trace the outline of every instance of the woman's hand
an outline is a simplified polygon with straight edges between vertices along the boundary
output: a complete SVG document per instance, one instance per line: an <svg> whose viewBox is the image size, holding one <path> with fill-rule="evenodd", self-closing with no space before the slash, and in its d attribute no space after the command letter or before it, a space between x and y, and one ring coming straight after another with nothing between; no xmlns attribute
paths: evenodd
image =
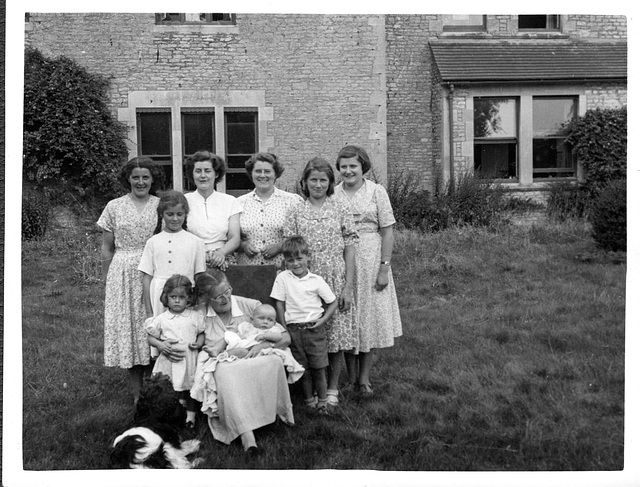
<svg viewBox="0 0 640 487"><path fill-rule="evenodd" d="M216 250L206 251L206 261L208 267L216 267L224 271L227 267L226 258L225 254L221 250L217 249Z"/></svg>
<svg viewBox="0 0 640 487"><path fill-rule="evenodd" d="M351 284L345 285L341 294L339 297L339 311L348 311L351 307L353 300L353 289Z"/></svg>
<svg viewBox="0 0 640 487"><path fill-rule="evenodd" d="M248 241L243 241L241 244L241 248L244 253L250 258L252 258L259 254L260 251L251 243Z"/></svg>
<svg viewBox="0 0 640 487"><path fill-rule="evenodd" d="M389 270L388 266L381 265L376 279L375 288L376 291L382 291L388 286L389 282Z"/></svg>
<svg viewBox="0 0 640 487"><path fill-rule="evenodd" d="M261 252L265 259L271 259L277 256L280 252L281 245L279 244L273 244L266 246Z"/></svg>
<svg viewBox="0 0 640 487"><path fill-rule="evenodd" d="M199 350L200 348L198 344L194 342L193 343L189 343L188 346L190 350Z"/></svg>
<svg viewBox="0 0 640 487"><path fill-rule="evenodd" d="M172 362L179 362L183 360L186 354L186 350L175 349L171 346L179 341L175 339L171 339L169 340L164 340L158 343L157 347L160 353L165 356Z"/></svg>
<svg viewBox="0 0 640 487"><path fill-rule="evenodd" d="M248 353L247 349L243 348L235 348L226 352L231 356L235 356L241 359L245 357Z"/></svg>

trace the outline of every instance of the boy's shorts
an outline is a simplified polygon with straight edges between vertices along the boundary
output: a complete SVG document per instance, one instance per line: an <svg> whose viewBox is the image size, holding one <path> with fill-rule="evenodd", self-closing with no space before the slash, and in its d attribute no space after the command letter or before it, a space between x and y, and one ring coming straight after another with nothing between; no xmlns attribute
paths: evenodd
<svg viewBox="0 0 640 487"><path fill-rule="evenodd" d="M321 369L329 366L328 358L325 326L313 329L304 328L305 325L309 326L313 323L295 323L287 325L287 329L291 337L290 349L295 359L306 369Z"/></svg>

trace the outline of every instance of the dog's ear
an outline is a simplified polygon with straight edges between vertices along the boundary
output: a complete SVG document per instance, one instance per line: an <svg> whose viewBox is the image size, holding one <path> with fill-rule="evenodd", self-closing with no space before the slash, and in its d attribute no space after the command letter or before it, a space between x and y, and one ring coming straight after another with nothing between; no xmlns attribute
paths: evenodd
<svg viewBox="0 0 640 487"><path fill-rule="evenodd" d="M115 444L110 456L110 463L112 468L125 469L129 469L131 464L135 458L136 452L147 444L145 440L139 435L131 435L123 438L117 443Z"/></svg>
<svg viewBox="0 0 640 487"><path fill-rule="evenodd" d="M163 448L159 448L151 455L145 460L144 464L146 468L155 469L163 469L174 468L167 459Z"/></svg>

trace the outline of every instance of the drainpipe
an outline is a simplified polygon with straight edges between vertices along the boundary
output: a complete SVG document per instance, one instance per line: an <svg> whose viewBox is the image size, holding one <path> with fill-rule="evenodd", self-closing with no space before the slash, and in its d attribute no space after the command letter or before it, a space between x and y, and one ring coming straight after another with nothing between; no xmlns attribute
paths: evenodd
<svg viewBox="0 0 640 487"><path fill-rule="evenodd" d="M450 174L449 185L450 193L453 193L455 189L454 160L454 121L453 102L454 84L449 84L449 92L447 96L449 109L449 168Z"/></svg>

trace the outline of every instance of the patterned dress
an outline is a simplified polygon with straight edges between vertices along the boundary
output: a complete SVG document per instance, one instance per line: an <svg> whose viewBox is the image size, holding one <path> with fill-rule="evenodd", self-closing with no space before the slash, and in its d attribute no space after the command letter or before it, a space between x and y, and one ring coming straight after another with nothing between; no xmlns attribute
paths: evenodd
<svg viewBox="0 0 640 487"><path fill-rule="evenodd" d="M144 326L145 312L142 296L142 281L138 267L147 239L153 235L157 222L157 207L160 199L151 195L143 210L139 213L128 195L109 201L96 224L103 229L113 233L115 244L115 252L108 271L106 282L104 319L104 362L106 366L125 368L130 368L136 365L147 365L150 361L150 351Z"/></svg>
<svg viewBox="0 0 640 487"><path fill-rule="evenodd" d="M292 210L304 201L299 195L274 188L274 192L268 200L264 201L253 191L238 198L243 210L240 217L240 223L243 239L247 239L252 245L261 250L270 245L284 241L283 228ZM281 254L271 259L267 259L260 253L251 258L239 250L237 257L237 263L241 265L257 265L274 264L279 267L283 264L283 258Z"/></svg>
<svg viewBox="0 0 640 487"><path fill-rule="evenodd" d="M296 208L285 225L284 230L284 236L302 235L310 246L311 257L309 263L310 271L321 276L327 283L336 296L341 296L345 283L345 271L344 248L349 245L355 245L358 241L358 235L348 208L344 203L328 196L321 208L316 208L307 200ZM327 332L328 350L330 354L343 350L352 350L357 344L356 312L353 304L349 310L343 311L337 310L328 323Z"/></svg>
<svg viewBox="0 0 640 487"><path fill-rule="evenodd" d="M342 183L337 186L334 197L344 203L348 204L360 238L356 248L356 283L355 288L358 331L358 342L357 352L368 352L372 349L391 347L394 343L394 338L402 335L401 321L393 277L389 267L389 284L381 291L376 291L375 286L381 258L381 237L378 229L395 224L395 220L390 202L386 190L381 186L365 179L363 186L350 198L344 190Z"/></svg>

